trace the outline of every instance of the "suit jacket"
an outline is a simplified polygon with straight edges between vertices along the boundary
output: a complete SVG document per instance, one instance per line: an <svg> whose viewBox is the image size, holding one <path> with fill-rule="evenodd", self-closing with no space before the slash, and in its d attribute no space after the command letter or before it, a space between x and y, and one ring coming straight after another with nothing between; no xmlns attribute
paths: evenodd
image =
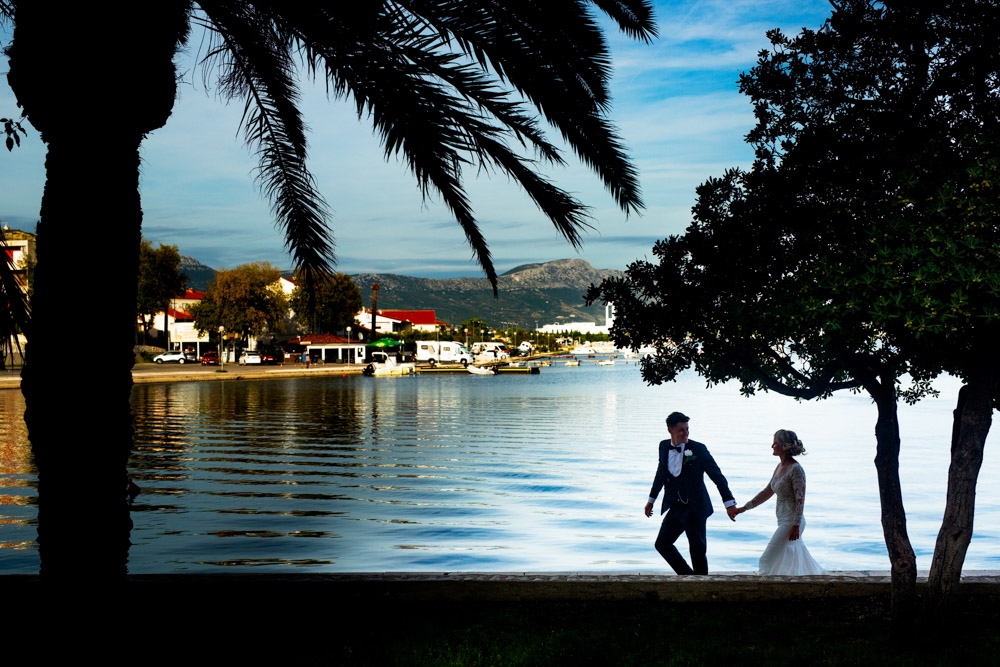
<svg viewBox="0 0 1000 667"><path fill-rule="evenodd" d="M685 447L685 453L681 474L677 477L670 475L668 465L668 454L671 440L667 439L659 442L659 461L649 497L656 499L662 487L665 491L661 506L661 515L675 505L686 505L705 520L714 512L704 480L706 474L717 487L724 502L735 499L729 489L727 481L705 445L699 442L689 440Z"/></svg>

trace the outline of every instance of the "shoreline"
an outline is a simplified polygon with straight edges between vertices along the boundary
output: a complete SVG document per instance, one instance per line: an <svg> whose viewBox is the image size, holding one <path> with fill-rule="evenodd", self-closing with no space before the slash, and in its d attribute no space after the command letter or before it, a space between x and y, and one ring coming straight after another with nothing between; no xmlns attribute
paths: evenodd
<svg viewBox="0 0 1000 667"><path fill-rule="evenodd" d="M321 364L305 368L298 364L290 366L239 366L235 363L226 365L224 371L215 366L185 365L172 364L168 367L154 364L137 364L132 370L133 384L168 382L211 381L235 381L291 378L336 375L361 375L365 366L356 364ZM0 376L0 390L9 389L20 389L20 370L3 372Z"/></svg>
<svg viewBox="0 0 1000 667"><path fill-rule="evenodd" d="M240 366L236 363L227 363L222 371L217 366L202 366L198 363L157 365L153 363L143 363L134 365L132 372L133 384L168 382L211 381L234 381L295 378L340 375L362 375L366 364L319 364L306 367L299 363L286 365L248 366ZM0 371L0 390L19 389L21 380L19 370ZM556 358L564 355L540 355L533 358Z"/></svg>

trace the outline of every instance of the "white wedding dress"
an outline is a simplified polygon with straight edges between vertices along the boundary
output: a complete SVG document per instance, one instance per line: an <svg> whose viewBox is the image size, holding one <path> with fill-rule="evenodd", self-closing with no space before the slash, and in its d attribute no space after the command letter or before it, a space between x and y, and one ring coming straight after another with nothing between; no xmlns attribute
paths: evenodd
<svg viewBox="0 0 1000 667"><path fill-rule="evenodd" d="M827 574L825 570L815 561L804 544L802 537L805 529L805 521L803 515L805 492L805 473L801 466L796 462L785 471L781 471L780 464L776 469L769 484L776 497L776 511L778 527L759 560L758 575L777 575L790 576ZM799 539L790 542L788 538L793 525L799 525Z"/></svg>

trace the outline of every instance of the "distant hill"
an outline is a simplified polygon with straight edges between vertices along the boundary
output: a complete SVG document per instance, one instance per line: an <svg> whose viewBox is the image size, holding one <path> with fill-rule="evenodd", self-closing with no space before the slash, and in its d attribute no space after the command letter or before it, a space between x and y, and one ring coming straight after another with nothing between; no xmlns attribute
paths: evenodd
<svg viewBox="0 0 1000 667"><path fill-rule="evenodd" d="M604 325L604 308L601 304L585 307L582 299L590 284L600 282L603 278L623 275L620 271L595 269L586 261L579 259L564 259L544 263L520 265L498 277L499 298L494 299L489 281L484 278L429 279L386 274L360 274L352 277L361 289L364 303L371 305L371 283L380 284L377 306L381 309L434 309L439 319L457 324L477 316L493 326L506 327L514 325L529 328L548 323L567 322L592 322Z"/></svg>
<svg viewBox="0 0 1000 667"><path fill-rule="evenodd" d="M591 283L597 283L607 277L622 276L622 271L594 269L587 261L579 259L564 259L519 266L498 277L499 298L494 299L489 281L484 278L462 278L440 279L410 277L393 274L360 274L352 276L361 290L364 304L370 307L373 282L380 285L377 304L380 309L434 309L439 319L456 324L475 317L481 318L492 326L533 328L537 325L561 322L592 322L604 325L604 309L601 304L585 307L582 298ZM189 277L189 287L205 290L215 271L191 258L182 257L182 269Z"/></svg>
<svg viewBox="0 0 1000 667"><path fill-rule="evenodd" d="M214 278L215 270L193 258L181 255L181 271L188 276L187 287L202 291L206 290L210 281Z"/></svg>

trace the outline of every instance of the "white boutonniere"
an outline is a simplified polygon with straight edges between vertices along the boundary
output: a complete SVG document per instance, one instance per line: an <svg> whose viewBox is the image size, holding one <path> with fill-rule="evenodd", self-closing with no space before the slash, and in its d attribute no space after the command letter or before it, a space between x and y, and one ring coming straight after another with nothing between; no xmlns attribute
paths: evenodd
<svg viewBox="0 0 1000 667"><path fill-rule="evenodd" d="M682 465L697 459L697 456L689 449L685 449L683 453L683 458Z"/></svg>

